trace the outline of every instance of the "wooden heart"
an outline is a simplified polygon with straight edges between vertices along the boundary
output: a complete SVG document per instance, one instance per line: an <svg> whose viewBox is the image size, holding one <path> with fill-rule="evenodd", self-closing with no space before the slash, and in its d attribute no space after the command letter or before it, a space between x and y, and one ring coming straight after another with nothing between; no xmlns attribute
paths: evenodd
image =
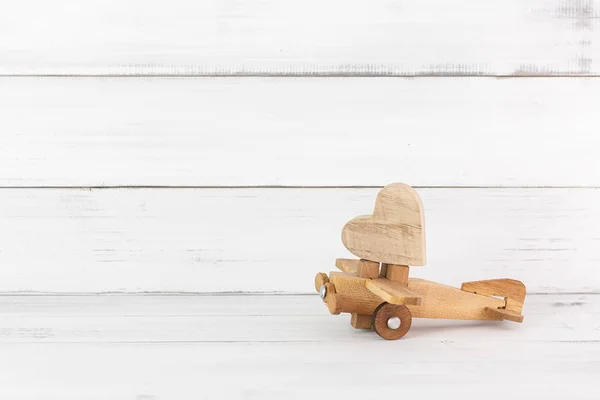
<svg viewBox="0 0 600 400"><path fill-rule="evenodd" d="M345 225L342 232L342 240L344 245L352 254L363 259L390 264L420 266L426 264L425 247L425 231L423 207L420 197L411 186L400 183L394 183L385 187L378 193L373 214L356 217Z"/></svg>

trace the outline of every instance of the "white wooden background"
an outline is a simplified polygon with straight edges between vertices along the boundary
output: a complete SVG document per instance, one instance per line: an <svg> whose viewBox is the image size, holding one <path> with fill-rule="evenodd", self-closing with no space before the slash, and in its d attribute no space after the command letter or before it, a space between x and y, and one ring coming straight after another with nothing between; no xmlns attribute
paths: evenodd
<svg viewBox="0 0 600 400"><path fill-rule="evenodd" d="M501 75L505 76L558 75L590 75L600 73L600 44L596 38L600 7L598 0L458 0L450 2L439 0L327 0L257 0L249 1L227 0L175 0L167 3L161 0L52 0L22 0L8 3L0 15L0 73L8 75L268 75Z"/></svg>
<svg viewBox="0 0 600 400"><path fill-rule="evenodd" d="M439 0L217 1L25 0L0 4L0 399L118 399L137 400L219 398L268 399L320 397L375 398L394 395L435 396L460 393L462 399L489 398L597 399L600 348L600 2L596 0L444 1ZM426 214L429 265L413 269L413 274L458 286L462 281L503 277L520 279L528 286L524 325L417 320L404 340L384 343L374 333L352 331L345 317L331 317L313 292L313 274L333 269L334 258L348 256L340 241L341 226L351 217L371 211L378 188L395 180L413 184L422 196Z"/></svg>

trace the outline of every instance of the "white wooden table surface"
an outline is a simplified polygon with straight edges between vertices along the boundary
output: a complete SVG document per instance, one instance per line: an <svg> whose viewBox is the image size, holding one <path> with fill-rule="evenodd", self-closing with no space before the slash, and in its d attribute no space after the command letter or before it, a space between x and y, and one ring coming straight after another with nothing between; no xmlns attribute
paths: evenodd
<svg viewBox="0 0 600 400"><path fill-rule="evenodd" d="M600 366L600 295L532 295L527 298L524 311L525 323L452 321L415 319L407 336L397 341L385 341L370 331L357 331L350 327L347 315L331 317L317 295L278 296L272 295L169 296L1 296L0 304L0 397L4 399L121 399L125 400L174 399L278 399L335 398L364 399L407 396L422 398L444 397L468 399L598 399Z"/></svg>

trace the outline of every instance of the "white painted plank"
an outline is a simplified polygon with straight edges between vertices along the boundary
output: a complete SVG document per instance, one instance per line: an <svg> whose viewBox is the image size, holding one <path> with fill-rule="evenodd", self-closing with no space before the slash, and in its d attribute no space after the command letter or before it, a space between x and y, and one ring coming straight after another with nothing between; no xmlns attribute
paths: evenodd
<svg viewBox="0 0 600 400"><path fill-rule="evenodd" d="M465 400L479 400L485 392L485 398L491 400L519 399L537 396L550 400L596 400L600 345L596 342L540 342L486 343L485 338L473 339L469 341L446 340L418 345L415 341L334 343L214 343L38 344L0 344L1 397L13 400L146 400L165 399L196 400L200 398L219 399L307 399L315 397L355 399L392 398L399 395L416 398L441 398L453 393Z"/></svg>
<svg viewBox="0 0 600 400"><path fill-rule="evenodd" d="M341 228L351 217L371 212L378 189L2 189L0 200L0 292L28 291L43 292L165 292L228 292L232 291L312 293L315 272L334 270L335 258L350 256L340 241ZM600 189L556 189L419 189L426 211L428 266L413 268L412 275L455 285L465 281L507 277L522 280L531 292L600 292L600 207Z"/></svg>
<svg viewBox="0 0 600 400"><path fill-rule="evenodd" d="M137 0L93 0L82 3L71 0L22 0L4 4L0 19L0 74L183 74L188 75L223 74L355 74L384 75L459 74L470 75L493 74L511 75L544 74L597 74L600 70L600 43L597 39L599 4L596 0L515 0L493 1L462 0L450 2L440 0L402 1L374 0L367 3L355 0L249 1Z"/></svg>
<svg viewBox="0 0 600 400"><path fill-rule="evenodd" d="M524 324L486 323L476 326L468 323L416 320L406 338L391 342L380 339L372 332L359 332L350 328L347 318L316 315L327 312L317 296L150 297L0 297L0 325L22 330L24 337L17 337L12 333L0 335L0 397L13 399L76 400L82 399L125 400L222 398L305 399L317 395L329 398L381 398L399 395L426 398L459 393L463 399L480 399L483 392L487 399L530 398L534 395L546 399L595 399L600 347L597 337L600 321L597 295L529 296L525 305L528 318ZM31 326L55 334L54 339L31 335ZM290 317L281 312L288 307L295 310ZM237 303L238 315L231 307Z"/></svg>
<svg viewBox="0 0 600 400"><path fill-rule="evenodd" d="M230 296L0 296L0 343L120 343L225 342L360 342L369 343L381 340L375 333L353 329L349 323L350 315L332 316L317 294L310 296L237 295ZM415 319L408 334L402 340L422 344L454 339L464 342L471 338L485 338L490 345L498 343L547 341L554 342L569 342L600 341L600 295L529 295L523 312L526 321L522 324L494 321L463 321Z"/></svg>
<svg viewBox="0 0 600 400"><path fill-rule="evenodd" d="M418 186L600 186L599 124L600 79L544 79L502 80L481 78L465 79L333 79L329 78L175 79L66 79L0 78L0 186L121 186L125 185L216 186L290 185L295 186L377 186L400 180Z"/></svg>

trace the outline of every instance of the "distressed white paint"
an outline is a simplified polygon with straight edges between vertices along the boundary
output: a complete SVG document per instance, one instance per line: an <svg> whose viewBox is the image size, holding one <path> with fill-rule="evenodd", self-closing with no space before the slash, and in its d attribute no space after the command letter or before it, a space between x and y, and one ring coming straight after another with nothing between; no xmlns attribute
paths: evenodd
<svg viewBox="0 0 600 400"><path fill-rule="evenodd" d="M600 79L530 79L504 80L480 78L377 79L307 78L97 79L82 78L70 79L0 78L0 186L117 186L124 185L207 186L287 185L332 186L374 186L400 180L419 186L600 186L600 145L598 105L600 101Z"/></svg>
<svg viewBox="0 0 600 400"><path fill-rule="evenodd" d="M211 296L140 297L134 296L44 297L0 296L0 377L0 397L14 399L77 400L81 399L122 400L223 398L304 399L318 395L327 398L381 398L402 395L418 398L428 398L459 393L462 399L481 399L481 394L492 400L538 396L545 399L595 399L600 348L597 334L600 330L600 312L598 295L574 295L528 296L525 305L525 323L440 321L415 320L407 336L399 341L383 341L374 332L356 331L349 326L348 316L331 316L316 296Z"/></svg>
<svg viewBox="0 0 600 400"><path fill-rule="evenodd" d="M573 292L600 293L600 191L593 189L421 189L427 214L429 265L411 273L458 286L461 281L509 276L526 282L529 292L563 293L559 295L529 295L524 306L525 324L415 320L407 337L395 343L349 328L348 317L331 317L317 296L0 296L0 398L21 400L138 400L220 398L268 399L433 397L497 400L519 397L551 399L596 399L600 352L600 296ZM399 180L423 186L600 186L598 115L600 84L597 79L231 79L89 79L48 79L0 77L0 187L47 186L376 186ZM600 73L599 4L596 0L422 1L212 1L116 1L26 0L3 5L0 15L0 75L487 75L596 75ZM0 293L15 292L311 292L314 272L332 270L334 258L348 255L338 238L343 224L351 217L371 210L376 189L155 189L95 190L49 189L0 189Z"/></svg>
<svg viewBox="0 0 600 400"><path fill-rule="evenodd" d="M190 292L312 292L314 273L333 269L335 257L350 256L341 243L341 227L353 216L371 212L378 189L107 189L93 190L71 189L1 189L0 201L0 292L25 291L48 292L141 292L145 291ZM411 274L455 285L472 280L507 277L523 280L531 292L600 292L600 189L556 189L420 189L426 212L428 251L428 266L414 268Z"/></svg>
<svg viewBox="0 0 600 400"><path fill-rule="evenodd" d="M598 342L491 342L475 334L461 341L462 330L446 339L418 344L416 340L390 343L382 340L366 344L361 339L350 343L187 343L159 344L153 343L13 344L0 344L2 381L0 393L3 397L18 400L143 400L168 399L195 400L199 398L222 399L308 399L318 395L327 398L343 397L349 399L392 398L400 393L404 396L438 398L454 393L466 400L479 400L484 392L487 400L503 400L532 394L550 400L597 400ZM273 324L266 328L277 329Z"/></svg>
<svg viewBox="0 0 600 400"><path fill-rule="evenodd" d="M441 0L375 0L367 2L354 0L254 1L136 0L96 0L81 2L70 0L21 0L5 4L0 15L0 74L170 74L181 75L226 74L323 74L420 75L424 74L453 75L525 75L598 74L600 70L600 42L598 36L600 5L597 0L513 0L495 1L461 0L452 2Z"/></svg>
<svg viewBox="0 0 600 400"><path fill-rule="evenodd" d="M349 315L331 316L316 292L314 296L273 295L183 296L130 295L96 296L0 296L0 343L60 343L219 342L349 342L362 341L369 343L380 340L377 335L354 330L348 324ZM524 309L525 321L523 325L506 322L415 319L406 339L421 343L451 340L452 333L460 335L460 341L476 335L492 342L500 341L505 343L542 340L551 342L600 341L600 295L583 295L531 295L527 297Z"/></svg>

